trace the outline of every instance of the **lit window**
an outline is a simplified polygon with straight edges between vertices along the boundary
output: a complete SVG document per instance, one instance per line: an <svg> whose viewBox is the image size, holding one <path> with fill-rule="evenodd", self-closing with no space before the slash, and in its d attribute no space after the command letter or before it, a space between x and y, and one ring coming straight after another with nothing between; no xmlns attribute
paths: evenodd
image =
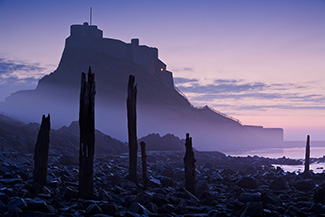
<svg viewBox="0 0 325 217"><path fill-rule="evenodd" d="M164 71L163 67L162 69L161 67L161 71Z"/></svg>

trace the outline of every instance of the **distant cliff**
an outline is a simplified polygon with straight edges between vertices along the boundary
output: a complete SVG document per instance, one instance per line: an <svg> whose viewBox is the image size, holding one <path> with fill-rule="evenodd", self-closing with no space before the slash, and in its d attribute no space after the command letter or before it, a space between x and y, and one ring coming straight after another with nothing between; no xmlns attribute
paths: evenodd
<svg viewBox="0 0 325 217"><path fill-rule="evenodd" d="M207 107L198 109L193 107L186 98L175 89L173 81L172 73L166 70L166 65L158 57L158 49L140 45L138 39L132 39L130 44L119 40L103 38L103 33L95 26L90 26L86 22L82 25L71 25L71 35L66 39L65 47L58 68L50 74L43 77L35 90L19 91L11 95L1 106L1 110L24 119L35 121L43 114L51 113L53 126L60 127L78 119L78 109L80 82L80 75L91 66L95 76L97 93L96 98L96 128L110 135L123 141L127 139L126 120L126 92L128 77L131 74L135 75L136 82L138 86L138 130L139 138L150 133L158 133L163 134L172 133L182 139L188 131L193 138L194 147L199 150L213 150L224 151L255 148L261 145L272 144L272 138L263 139L250 130L244 127L238 122L213 111Z"/></svg>

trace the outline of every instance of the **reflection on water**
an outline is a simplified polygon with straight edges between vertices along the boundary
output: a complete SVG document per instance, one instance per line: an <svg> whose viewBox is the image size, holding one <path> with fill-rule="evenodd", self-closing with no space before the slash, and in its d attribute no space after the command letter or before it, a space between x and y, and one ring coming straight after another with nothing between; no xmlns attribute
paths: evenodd
<svg viewBox="0 0 325 217"><path fill-rule="evenodd" d="M303 147L296 147L294 148L276 148L256 150L244 152L232 152L226 153L227 155L234 156L242 156L240 157L255 156L273 158L280 158L284 157L292 159L304 159L305 157L305 148ZM274 165L275 167L280 166L284 171L302 173L304 170L304 166L303 164L301 165ZM325 154L325 147L311 147L310 154L311 154L311 158L320 158L324 156ZM314 171L316 173L321 173L325 172L325 162L323 163L311 164L310 169Z"/></svg>
<svg viewBox="0 0 325 217"><path fill-rule="evenodd" d="M243 152L230 152L226 153L227 155L234 156L240 156L244 157L249 156L256 156L272 158L281 158L285 156L286 158L295 159L304 159L305 157L305 148L303 147L297 147L293 148L275 148L265 149L255 150ZM325 154L325 147L311 147L310 154L311 154L311 158L319 158L324 156Z"/></svg>
<svg viewBox="0 0 325 217"><path fill-rule="evenodd" d="M289 172L303 173L304 171L304 165L284 165L274 164L273 166L277 167L277 166L281 167L284 171ZM325 172L325 164L323 161L322 163L312 164L310 164L310 170L311 170L315 173L321 173Z"/></svg>

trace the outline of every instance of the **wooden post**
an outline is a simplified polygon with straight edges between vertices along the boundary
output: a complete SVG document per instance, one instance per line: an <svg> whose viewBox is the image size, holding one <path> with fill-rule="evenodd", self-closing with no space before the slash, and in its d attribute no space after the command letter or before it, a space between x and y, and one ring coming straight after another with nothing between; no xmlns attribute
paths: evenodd
<svg viewBox="0 0 325 217"><path fill-rule="evenodd" d="M33 169L34 182L38 183L42 186L46 184L47 182L48 156L49 149L50 135L50 116L49 114L47 118L43 114L40 129L38 135L37 142L35 146L34 155L34 171Z"/></svg>
<svg viewBox="0 0 325 217"><path fill-rule="evenodd" d="M143 141L141 142L140 143L141 149L142 165L142 170L143 186L144 190L147 190L148 185L147 168L147 164L146 160L147 158L146 149L146 145Z"/></svg>
<svg viewBox="0 0 325 217"><path fill-rule="evenodd" d="M135 183L138 184L137 175L137 144L136 113L136 103L137 87L135 84L135 77L132 75L129 76L128 87L127 107L128 129L129 151L129 179Z"/></svg>
<svg viewBox="0 0 325 217"><path fill-rule="evenodd" d="M93 167L95 139L95 131L94 114L95 90L95 86L94 73L91 72L91 68L89 66L88 77L88 82L86 79L86 74L82 72L81 79L80 104L79 118L80 138L79 163L79 197L89 199L93 197Z"/></svg>
<svg viewBox="0 0 325 217"><path fill-rule="evenodd" d="M310 137L311 136L307 135L307 140L305 154L305 166L304 173L309 173L310 169Z"/></svg>
<svg viewBox="0 0 325 217"><path fill-rule="evenodd" d="M186 147L186 151L184 159L185 169L185 181L186 189L191 193L194 195L196 195L196 178L195 165L196 159L195 159L193 150L192 145L192 138L188 136L190 135L187 132L186 137L186 141L185 145Z"/></svg>

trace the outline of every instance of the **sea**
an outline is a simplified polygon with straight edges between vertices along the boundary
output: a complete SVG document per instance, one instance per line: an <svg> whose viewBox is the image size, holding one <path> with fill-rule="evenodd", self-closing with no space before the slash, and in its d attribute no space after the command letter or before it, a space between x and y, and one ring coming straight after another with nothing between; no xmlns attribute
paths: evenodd
<svg viewBox="0 0 325 217"><path fill-rule="evenodd" d="M302 164L300 165L286 165L274 164L273 166L277 167L277 166L281 167L284 171L300 173L304 172L304 166L303 161L305 157L305 147L301 147L301 141L299 147L277 148L271 148L255 150L238 152L226 152L225 155L245 157L250 156L255 156L271 158L280 158L284 157L292 159L296 159L301 160ZM325 142L318 142L317 145L313 147L311 143L310 154L310 158L321 158L325 156ZM325 162L318 162L310 164L310 169L317 173L325 173Z"/></svg>

